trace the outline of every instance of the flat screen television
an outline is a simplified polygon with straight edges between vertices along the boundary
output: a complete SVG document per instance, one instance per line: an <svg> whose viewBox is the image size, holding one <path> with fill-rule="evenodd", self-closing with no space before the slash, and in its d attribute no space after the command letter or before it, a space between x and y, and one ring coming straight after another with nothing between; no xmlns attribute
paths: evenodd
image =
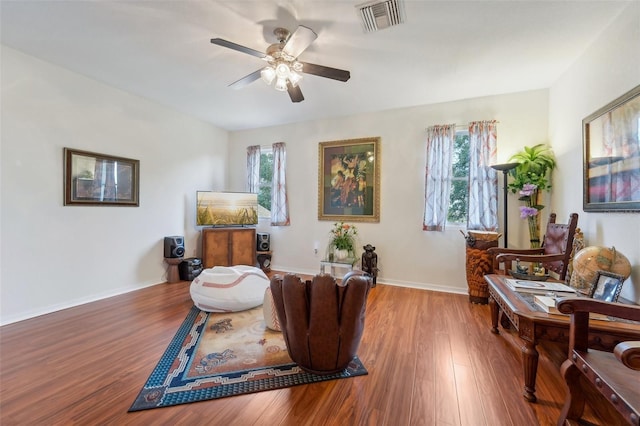
<svg viewBox="0 0 640 426"><path fill-rule="evenodd" d="M197 199L196 226L237 226L256 225L258 222L258 201L256 193L238 192L227 192L197 191Z"/></svg>

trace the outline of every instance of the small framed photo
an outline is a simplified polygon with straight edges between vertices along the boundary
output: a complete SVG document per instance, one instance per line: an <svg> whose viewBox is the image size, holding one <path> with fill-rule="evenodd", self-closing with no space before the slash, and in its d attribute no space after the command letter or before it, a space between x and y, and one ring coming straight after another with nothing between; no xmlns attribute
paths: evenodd
<svg viewBox="0 0 640 426"><path fill-rule="evenodd" d="M591 298L608 302L616 302L620 294L624 279L621 275L619 275L604 271L598 271L590 292L590 296Z"/></svg>

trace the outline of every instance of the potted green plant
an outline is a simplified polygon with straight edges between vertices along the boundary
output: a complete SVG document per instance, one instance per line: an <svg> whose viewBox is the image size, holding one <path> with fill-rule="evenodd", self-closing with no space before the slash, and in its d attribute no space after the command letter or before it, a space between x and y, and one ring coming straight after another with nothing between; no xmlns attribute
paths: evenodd
<svg viewBox="0 0 640 426"><path fill-rule="evenodd" d="M513 155L509 161L518 162L518 166L509 172L514 179L508 186L512 193L519 193L519 201L524 201L524 205L520 207L520 216L528 221L531 248L540 248L540 217L539 213L545 206L541 204L542 192L551 190L550 175L556 164L555 157L550 147L545 144L538 144L532 147L525 146L523 150Z"/></svg>

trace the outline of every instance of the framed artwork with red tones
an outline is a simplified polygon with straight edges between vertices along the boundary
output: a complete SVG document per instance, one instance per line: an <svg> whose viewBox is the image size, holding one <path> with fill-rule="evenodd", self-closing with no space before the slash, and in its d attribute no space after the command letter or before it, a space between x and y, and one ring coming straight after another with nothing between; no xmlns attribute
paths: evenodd
<svg viewBox="0 0 640 426"><path fill-rule="evenodd" d="M380 138L376 137L355 139L321 142L319 146L318 193L318 220L361 222L380 222Z"/></svg>

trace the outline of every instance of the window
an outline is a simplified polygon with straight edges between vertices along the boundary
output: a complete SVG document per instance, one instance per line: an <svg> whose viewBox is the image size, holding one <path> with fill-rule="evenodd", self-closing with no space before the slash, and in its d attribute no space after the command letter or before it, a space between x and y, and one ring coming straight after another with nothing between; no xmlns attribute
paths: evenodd
<svg viewBox="0 0 640 426"><path fill-rule="evenodd" d="M260 155L259 176L258 205L259 203L259 217L264 217L271 218L272 187L273 175L274 166L273 168L273 152L271 148L263 148Z"/></svg>
<svg viewBox="0 0 640 426"><path fill-rule="evenodd" d="M469 132L465 130L463 131L456 131L452 160L451 189L449 197L449 207L447 215L447 224L454 225L466 225L468 210L469 178L470 147L469 140Z"/></svg>
<svg viewBox="0 0 640 426"><path fill-rule="evenodd" d="M490 166L495 163L497 134L495 121L470 122L468 131L456 131L454 124L435 125L427 128L425 180L425 211L422 226L425 231L444 231L447 224L462 225L474 230L493 231L497 230L497 174Z"/></svg>

